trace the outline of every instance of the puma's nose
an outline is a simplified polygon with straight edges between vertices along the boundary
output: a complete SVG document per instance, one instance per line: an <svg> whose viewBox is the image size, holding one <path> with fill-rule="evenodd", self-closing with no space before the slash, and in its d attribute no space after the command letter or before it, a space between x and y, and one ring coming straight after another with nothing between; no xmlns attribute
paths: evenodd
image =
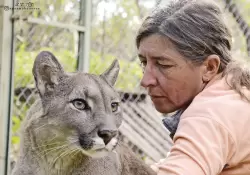
<svg viewBox="0 0 250 175"><path fill-rule="evenodd" d="M118 132L116 131L104 130L100 130L102 131L98 131L98 136L102 138L106 146L108 144L113 137L115 137Z"/></svg>

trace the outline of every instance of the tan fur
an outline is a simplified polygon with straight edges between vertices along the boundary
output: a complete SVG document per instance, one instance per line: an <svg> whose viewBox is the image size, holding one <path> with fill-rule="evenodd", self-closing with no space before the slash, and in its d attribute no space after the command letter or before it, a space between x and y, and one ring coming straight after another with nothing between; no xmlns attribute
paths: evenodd
<svg viewBox="0 0 250 175"><path fill-rule="evenodd" d="M33 72L36 84L40 97L37 101L30 109L23 123L20 151L17 163L13 171L12 175L156 175L153 171L139 159L124 145L119 143L114 147L112 151L107 149L110 144L110 139L114 138L122 122L122 109L114 104L120 102L119 95L113 87L119 72L119 65L117 61L114 61L110 68L101 75L93 75L80 72L70 74L65 72L60 64L52 53L48 52L41 52L37 57L34 64Z"/></svg>

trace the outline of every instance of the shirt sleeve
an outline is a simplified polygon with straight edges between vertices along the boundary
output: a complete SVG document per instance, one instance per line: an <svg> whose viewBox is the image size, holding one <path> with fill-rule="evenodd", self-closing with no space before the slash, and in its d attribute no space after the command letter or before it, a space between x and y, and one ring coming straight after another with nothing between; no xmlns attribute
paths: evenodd
<svg viewBox="0 0 250 175"><path fill-rule="evenodd" d="M158 165L159 171L156 175L216 175L220 173L223 169L227 162L232 156L236 150L234 142L228 130L220 124L212 119L207 117L187 117L180 121L177 131L174 137L174 144L171 150L169 157L166 158L164 162Z"/></svg>

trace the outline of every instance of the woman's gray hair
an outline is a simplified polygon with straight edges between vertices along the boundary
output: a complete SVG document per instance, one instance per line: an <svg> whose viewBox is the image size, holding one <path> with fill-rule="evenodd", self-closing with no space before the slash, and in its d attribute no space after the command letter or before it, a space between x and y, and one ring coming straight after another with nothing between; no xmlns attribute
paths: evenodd
<svg viewBox="0 0 250 175"><path fill-rule="evenodd" d="M231 72L233 76L228 84L244 97L241 86L245 86L250 90L250 74L249 70L241 68L238 64L234 64L232 60L231 49L232 36L223 19L223 14L220 7L210 1L198 0L173 0L165 7L160 7L154 10L144 21L140 28L136 38L136 44L138 49L141 41L141 40L153 34L159 34L169 39L174 45L179 53L195 64L200 64L204 62L209 55L215 54L219 56L221 61L218 73L223 73L223 76L227 76ZM246 98L250 101L250 97Z"/></svg>

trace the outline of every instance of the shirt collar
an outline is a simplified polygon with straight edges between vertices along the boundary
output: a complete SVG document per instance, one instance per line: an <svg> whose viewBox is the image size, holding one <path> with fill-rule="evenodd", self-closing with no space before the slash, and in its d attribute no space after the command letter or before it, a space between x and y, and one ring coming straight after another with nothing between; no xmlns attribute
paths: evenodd
<svg viewBox="0 0 250 175"><path fill-rule="evenodd" d="M178 127L178 125L180 120L181 114L185 111L181 110L178 110L174 115L170 116L167 117L162 120L162 121L164 125L170 132L170 137L173 139L174 136Z"/></svg>

